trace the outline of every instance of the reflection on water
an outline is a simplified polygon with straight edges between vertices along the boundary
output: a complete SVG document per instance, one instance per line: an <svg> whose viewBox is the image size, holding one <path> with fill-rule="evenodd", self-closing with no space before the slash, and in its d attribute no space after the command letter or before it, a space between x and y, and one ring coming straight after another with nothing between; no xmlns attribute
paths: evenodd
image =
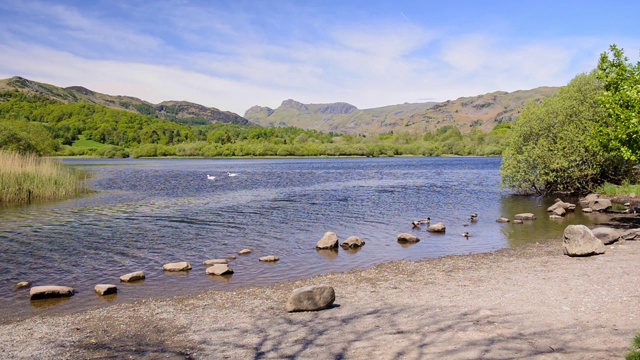
<svg viewBox="0 0 640 360"><path fill-rule="evenodd" d="M499 158L389 158L385 159L246 159L239 160L201 159L70 159L65 161L96 172L90 182L97 194L73 200L0 209L0 293L1 321L11 317L33 315L35 305L29 305L28 289L12 290L14 283L28 279L35 285L51 284L73 286L78 292L74 297L44 311L67 311L98 306L107 302L93 296L93 287L99 283L118 283L120 275L136 271L146 271L146 281L133 284L118 284L119 292L113 303L156 296L184 294L210 289L227 289L239 286L267 284L329 272L369 267L393 260L413 260L457 254L485 252L560 235L567 224L575 223L591 224L595 215L584 215L579 210L560 221L549 221L545 211L552 199L509 196L500 190ZM351 236L361 236L367 244L359 250L315 250L316 242L328 231L334 231L342 241ZM232 277L206 276L201 261L216 258L228 258L245 247L254 251L229 263L235 272ZM447 234L430 234L423 229L411 229L411 221L428 218L447 225ZM511 217L518 212L535 212L539 220L521 225L495 223L499 216ZM195 268L187 273L167 273L162 271L162 264L188 260ZM397 235L403 231L416 235L422 240L415 244L397 244ZM281 260L271 266L259 263L258 258L266 255L278 255ZM478 213L478 222L470 223L470 213ZM459 234L465 231L471 234L468 240ZM215 180L208 180L206 174L217 176ZM227 172L238 173L235 177L226 176Z"/></svg>

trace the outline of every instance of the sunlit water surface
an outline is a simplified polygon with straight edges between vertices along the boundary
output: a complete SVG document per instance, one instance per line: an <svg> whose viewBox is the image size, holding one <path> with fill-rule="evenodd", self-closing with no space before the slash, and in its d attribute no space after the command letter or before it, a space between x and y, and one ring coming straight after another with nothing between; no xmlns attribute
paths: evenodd
<svg viewBox="0 0 640 360"><path fill-rule="evenodd" d="M94 195L67 201L0 209L0 322L41 313L64 312L144 298L187 294L208 289L227 289L239 286L270 284L330 272L369 267L394 260L414 260L458 254L479 253L560 236L568 224L581 223L589 225L598 220L578 211L559 221L549 220L545 210L554 199L510 196L500 189L499 158L359 158L355 159L157 159L69 159L64 162L95 172L90 186L98 192ZM15 290L12 286L23 279L37 285L54 284L73 286L78 293L69 299L54 301L29 301L28 289ZM364 238L367 244L359 251L316 251L315 245L327 230L337 233L341 241L354 235ZM232 276L220 277L205 275L202 261L214 258L225 258L245 248L253 249L253 253L229 262L235 272ZM446 234L440 235L412 229L410 221L427 218L447 224ZM513 217L518 212L534 212L539 219L520 225L495 223L499 216ZM194 270L181 274L162 273L162 264L189 260ZM119 286L118 295L99 298L92 289L99 283L111 283ZM119 275L144 270L148 279L137 284L119 284ZM396 240L398 233L411 232L422 240L416 245L401 245ZM274 264L260 263L258 256L279 255L280 261ZM469 223L470 213L479 213L479 222ZM460 234L466 230L472 235L467 239ZM207 175L217 176L215 180L208 180ZM239 174L230 178L227 172Z"/></svg>

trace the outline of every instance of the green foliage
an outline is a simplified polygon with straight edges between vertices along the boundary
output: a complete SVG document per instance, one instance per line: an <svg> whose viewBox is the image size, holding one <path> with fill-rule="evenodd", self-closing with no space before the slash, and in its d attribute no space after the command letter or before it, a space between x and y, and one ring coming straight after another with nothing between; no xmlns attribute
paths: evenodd
<svg viewBox="0 0 640 360"><path fill-rule="evenodd" d="M640 360L640 334L636 334L633 340L632 344L632 348L631 350L625 357L626 360Z"/></svg>
<svg viewBox="0 0 640 360"><path fill-rule="evenodd" d="M623 184L619 185L612 184L607 182L601 185L595 189L595 193L597 193L606 196L611 196L628 195L633 193L640 194L640 184L631 184L625 181Z"/></svg>
<svg viewBox="0 0 640 360"><path fill-rule="evenodd" d="M509 130L508 126L499 126L488 134L476 129L466 136L453 126L447 126L428 133L391 132L380 136L342 135L290 127L267 128L220 123L201 125L201 118L185 119L186 125L129 112L86 103L67 104L24 95L18 92L0 92L0 126L8 130L0 132L0 147L18 151L71 156L133 157L186 156L214 157L237 156L399 156L408 155L429 156L452 155L478 155L499 156L504 148Z"/></svg>
<svg viewBox="0 0 640 360"><path fill-rule="evenodd" d="M610 46L611 58L607 52L602 53L597 68L597 77L603 82L605 91L601 94L600 100L607 113L610 121L601 125L599 130L601 134L601 145L611 152L617 153L628 160L636 161L640 160L640 61L634 65L628 62L628 58L624 56L624 52L615 45Z"/></svg>
<svg viewBox="0 0 640 360"><path fill-rule="evenodd" d="M579 192L586 191L607 180L620 181L629 176L632 167L615 154L609 154L598 145L598 129L607 121L606 114L599 101L604 89L593 74L579 75L552 97L547 98L541 103L530 103L513 126L509 142L504 154L501 170L503 185L517 193L528 194L533 192L543 194L562 192Z"/></svg>

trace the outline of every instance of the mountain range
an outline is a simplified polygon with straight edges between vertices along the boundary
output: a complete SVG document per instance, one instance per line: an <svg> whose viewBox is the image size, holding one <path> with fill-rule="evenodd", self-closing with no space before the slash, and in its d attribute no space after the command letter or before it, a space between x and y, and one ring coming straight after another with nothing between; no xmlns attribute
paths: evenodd
<svg viewBox="0 0 640 360"><path fill-rule="evenodd" d="M500 91L472 97L464 97L443 102L407 103L368 109L359 109L353 105L342 102L323 104L306 104L290 99L285 101L276 109L258 106L252 107L245 112L244 117L234 113L185 101L165 101L155 104L130 96L115 96L98 93L80 86L62 87L38 82L15 76L8 79L0 80L0 91L18 91L30 94L35 94L66 103L90 103L116 109L130 111L166 120L196 125L216 122L243 125L259 125L264 127L283 126L290 126L321 131L348 134L382 134L392 132L416 132L433 131L441 127L449 125L456 126L462 133L468 133L475 127L487 132L498 124L512 122L519 116L528 102L541 100L556 93L559 88L553 87L541 87L529 90L522 90L509 93Z"/></svg>
<svg viewBox="0 0 640 360"><path fill-rule="evenodd" d="M350 134L381 134L391 132L416 132L433 131L443 126L452 125L464 133L469 133L475 126L484 131L489 131L498 124L512 122L519 116L528 102L541 100L556 93L559 88L553 87L540 87L535 89L510 92L496 92L470 97L464 97L443 102L409 103L362 110L348 103L316 104L303 104L294 100L286 100L277 108L254 106L245 112L244 117L250 121L266 127L275 126L294 126L302 128Z"/></svg>

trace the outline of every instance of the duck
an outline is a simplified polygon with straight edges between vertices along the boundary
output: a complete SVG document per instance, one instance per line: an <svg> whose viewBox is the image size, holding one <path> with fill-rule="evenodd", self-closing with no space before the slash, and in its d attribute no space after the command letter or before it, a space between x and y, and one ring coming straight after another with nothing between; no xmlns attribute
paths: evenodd
<svg viewBox="0 0 640 360"><path fill-rule="evenodd" d="M464 233L460 234L466 238L469 238L470 235L469 232L462 232Z"/></svg>
<svg viewBox="0 0 640 360"><path fill-rule="evenodd" d="M415 229L420 229L419 224L419 222L417 221L412 221L412 228Z"/></svg>
<svg viewBox="0 0 640 360"><path fill-rule="evenodd" d="M419 220L416 222L419 224L430 224L430 217L425 218L427 219Z"/></svg>
<svg viewBox="0 0 640 360"><path fill-rule="evenodd" d="M231 173L229 172L227 173L229 177L237 176L239 174L235 173Z"/></svg>
<svg viewBox="0 0 640 360"><path fill-rule="evenodd" d="M472 222L476 222L478 221L477 217L479 216L475 213L472 213L470 216L470 221Z"/></svg>
<svg viewBox="0 0 640 360"><path fill-rule="evenodd" d="M214 180L215 178L215 176L212 176L207 174L207 179L210 180Z"/></svg>

